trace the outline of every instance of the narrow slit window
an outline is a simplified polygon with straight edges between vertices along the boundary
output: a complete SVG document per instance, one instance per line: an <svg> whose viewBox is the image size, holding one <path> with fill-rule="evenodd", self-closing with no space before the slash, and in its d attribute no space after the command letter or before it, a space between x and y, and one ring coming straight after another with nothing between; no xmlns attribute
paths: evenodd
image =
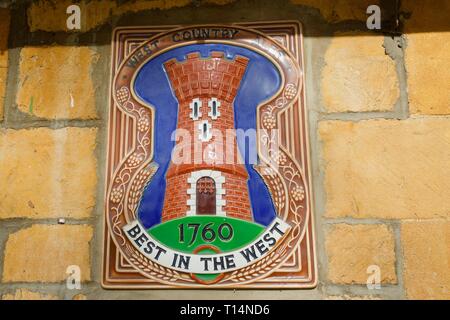
<svg viewBox="0 0 450 320"><path fill-rule="evenodd" d="M208 102L209 110L208 115L212 118L210 119L217 120L220 115L220 113L219 108L221 104L218 100L217 98L211 98Z"/></svg>
<svg viewBox="0 0 450 320"><path fill-rule="evenodd" d="M193 112L194 118L198 118L198 102L195 101L194 104Z"/></svg>
<svg viewBox="0 0 450 320"><path fill-rule="evenodd" d="M213 117L217 117L217 103L218 102L214 101L212 103L212 115Z"/></svg>
<svg viewBox="0 0 450 320"><path fill-rule="evenodd" d="M208 135L208 127L207 123L203 123L203 133L204 139L206 139Z"/></svg>
<svg viewBox="0 0 450 320"><path fill-rule="evenodd" d="M198 98L194 98L190 104L191 113L190 114L190 118L193 120L198 120L202 115L201 111L202 103L200 99Z"/></svg>
<svg viewBox="0 0 450 320"><path fill-rule="evenodd" d="M198 139L203 142L209 141L212 137L211 129L213 125L206 120L203 121L201 121L198 125L199 134L198 135Z"/></svg>

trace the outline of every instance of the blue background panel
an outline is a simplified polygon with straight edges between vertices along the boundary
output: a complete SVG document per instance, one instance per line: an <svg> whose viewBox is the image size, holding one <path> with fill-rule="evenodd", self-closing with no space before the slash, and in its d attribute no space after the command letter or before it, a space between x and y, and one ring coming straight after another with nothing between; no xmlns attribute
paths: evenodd
<svg viewBox="0 0 450 320"><path fill-rule="evenodd" d="M154 107L155 111L155 123L154 162L158 163L159 168L144 191L138 210L138 215L141 222L145 227L149 228L161 222L161 215L163 207L166 184L165 175L170 163L171 153L174 146L171 136L177 125L178 102L171 89L169 80L164 70L163 63L173 58L181 61L185 60L188 53L199 51L202 57L209 57L211 51L222 51L228 59L232 59L236 55L241 55L248 58L249 62L239 90L234 102L235 128L246 130L256 128L256 109L259 104L274 95L281 85L281 78L276 66L265 57L251 50L236 46L220 44L200 44L198 45L189 45L173 49L150 60L143 66L137 75L134 85L135 92L141 99ZM253 215L255 222L267 226L276 217L275 209L269 192L261 177L254 169L250 161L256 153L256 144L238 140L238 146L245 163L249 176L248 185Z"/></svg>

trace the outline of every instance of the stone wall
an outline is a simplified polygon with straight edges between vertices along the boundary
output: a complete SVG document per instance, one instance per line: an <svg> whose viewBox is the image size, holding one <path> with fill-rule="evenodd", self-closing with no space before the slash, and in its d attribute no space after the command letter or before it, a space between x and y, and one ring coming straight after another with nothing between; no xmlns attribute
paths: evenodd
<svg viewBox="0 0 450 320"><path fill-rule="evenodd" d="M30 0L4 6L0 12L0 295L4 299L211 298L210 291L145 291L105 290L100 287L102 250L105 158L110 70L110 47L112 28L123 25L179 24L290 19L300 20L304 25L306 86L311 149L319 279L317 288L310 290L215 291L213 297L220 299L313 299L450 299L449 259L450 255L450 63L448 57L450 38L449 2L402 0L398 12L391 6L394 1L326 0L235 1L221 0L81 1L83 15L81 32L66 31L66 8L72 1ZM381 4L383 17L399 16L399 27L387 21L381 32L367 31L365 10L369 4ZM70 265L79 265L83 282L80 290L66 289L66 268ZM367 267L377 265L381 272L381 289L366 288Z"/></svg>

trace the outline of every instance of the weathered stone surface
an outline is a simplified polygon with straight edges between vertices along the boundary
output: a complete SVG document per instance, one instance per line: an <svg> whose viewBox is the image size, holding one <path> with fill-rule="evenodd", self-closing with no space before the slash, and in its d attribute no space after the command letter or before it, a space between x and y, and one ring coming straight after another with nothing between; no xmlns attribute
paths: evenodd
<svg viewBox="0 0 450 320"><path fill-rule="evenodd" d="M4 99L6 95L7 68L8 66L8 39L10 23L10 11L7 9L0 8L0 122L4 116Z"/></svg>
<svg viewBox="0 0 450 320"><path fill-rule="evenodd" d="M401 226L401 240L404 257L404 281L406 290L407 298L412 299L450 299L450 221L446 220L440 221L411 221L403 222Z"/></svg>
<svg viewBox="0 0 450 320"><path fill-rule="evenodd" d="M292 3L300 5L304 5L313 7L319 9L322 16L328 21L334 23L346 20L366 20L368 16L366 13L367 7L370 5L379 5L380 1L376 0L363 0L365 1L357 0L291 0Z"/></svg>
<svg viewBox="0 0 450 320"><path fill-rule="evenodd" d="M405 57L406 67L408 79L408 95L410 111L413 114L422 114L441 115L450 114L450 61L448 53L450 50L450 32L434 33L416 33L407 35L407 45Z"/></svg>
<svg viewBox="0 0 450 320"><path fill-rule="evenodd" d="M439 115L450 114L450 72L448 71L450 67L450 61L448 52L450 51L450 20L447 15L450 11L450 2L445 0L437 1L425 0L427 1L417 1L407 0L402 2L402 10L407 12L411 15L409 19L405 21L405 31L407 34L407 45L405 53L405 60L407 73L408 93L410 112L413 114L424 114Z"/></svg>
<svg viewBox="0 0 450 320"><path fill-rule="evenodd" d="M0 203L0 218L8 218L23 217L40 219L61 217L82 218L89 217L95 204L96 174L96 160L94 153L97 128L68 128L53 130L46 128L10 130L0 130Z"/></svg>
<svg viewBox="0 0 450 320"><path fill-rule="evenodd" d="M27 289L19 289L14 292L14 294L5 294L2 296L2 300L58 300L58 297L54 295L46 294L38 292L31 291Z"/></svg>
<svg viewBox="0 0 450 320"><path fill-rule="evenodd" d="M0 121L3 120L4 114L4 105L6 93L7 75L7 68L4 68L0 67Z"/></svg>
<svg viewBox="0 0 450 320"><path fill-rule="evenodd" d="M17 97L16 102L20 111L39 117L51 119L91 119L97 117L95 102L95 90L91 75L93 64L98 60L98 55L92 50L87 47L56 46L48 47L26 47L21 50L20 59L20 71Z"/></svg>
<svg viewBox="0 0 450 320"><path fill-rule="evenodd" d="M81 281L90 280L90 253L89 246L93 233L92 227L85 225L34 225L31 227L11 234L7 240L4 259L3 282L57 282L64 281L68 275L66 272L68 267L72 265L76 265L80 267L81 273Z"/></svg>
<svg viewBox="0 0 450 320"><path fill-rule="evenodd" d="M371 120L355 122L333 121L324 121L319 124L320 137L323 143L323 162L325 173L326 201L326 213L327 217L385 218L390 219L413 218L442 218L449 217L450 209L450 180L442 177L450 177L450 119L442 118L419 118L404 120Z"/></svg>
<svg viewBox="0 0 450 320"><path fill-rule="evenodd" d="M81 1L79 4L82 14L81 23L81 32L85 32L96 28L106 23L114 16L120 16L124 14L154 9L165 10L172 8L183 7L192 4L193 0L159 0L147 1L141 0L125 2L118 4L114 1L106 0L96 0L94 1ZM40 0L33 3L28 10L28 24L32 32L40 30L47 31L68 31L66 23L67 15L65 9L74 2L70 0ZM201 4L212 4L223 5L236 0L205 0ZM46 15L46 19L41 18Z"/></svg>
<svg viewBox="0 0 450 320"><path fill-rule="evenodd" d="M395 63L385 52L383 47L384 37L380 35L374 35L355 33L346 33L344 34L337 34L333 37L325 55L325 65L322 71L322 90L324 106L328 112L344 112L383 111L392 110L399 97L399 89Z"/></svg>
<svg viewBox="0 0 450 320"><path fill-rule="evenodd" d="M326 242L326 247L328 259L328 278L331 282L341 284L366 284L368 276L367 268L372 265L377 265L381 272L380 277L381 283L396 283L397 279L395 271L395 263L394 238L392 231L387 225L356 225L338 224L332 226L327 235Z"/></svg>

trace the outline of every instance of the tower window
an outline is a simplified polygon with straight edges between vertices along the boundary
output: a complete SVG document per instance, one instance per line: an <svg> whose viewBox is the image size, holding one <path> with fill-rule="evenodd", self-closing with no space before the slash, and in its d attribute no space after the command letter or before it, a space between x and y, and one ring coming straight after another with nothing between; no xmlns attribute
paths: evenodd
<svg viewBox="0 0 450 320"><path fill-rule="evenodd" d="M194 118L198 118L198 102L194 102L194 106L193 113Z"/></svg>
<svg viewBox="0 0 450 320"><path fill-rule="evenodd" d="M207 123L203 123L203 137L206 138L208 133L208 127Z"/></svg>
<svg viewBox="0 0 450 320"><path fill-rule="evenodd" d="M209 117L211 117L211 119L216 120L220 115L219 107L221 105L217 98L211 98L208 103L208 105L210 109L208 113Z"/></svg>
<svg viewBox="0 0 450 320"><path fill-rule="evenodd" d="M212 103L212 115L213 117L217 117L217 103L218 102L214 101Z"/></svg>
<svg viewBox="0 0 450 320"><path fill-rule="evenodd" d="M206 120L199 122L198 128L200 132L198 137L200 141L204 142L208 141L212 138L212 134L211 131L212 125Z"/></svg>
<svg viewBox="0 0 450 320"><path fill-rule="evenodd" d="M202 103L200 99L198 98L194 98L190 104L191 111L190 116L190 118L193 120L197 120L202 116L201 109Z"/></svg>

